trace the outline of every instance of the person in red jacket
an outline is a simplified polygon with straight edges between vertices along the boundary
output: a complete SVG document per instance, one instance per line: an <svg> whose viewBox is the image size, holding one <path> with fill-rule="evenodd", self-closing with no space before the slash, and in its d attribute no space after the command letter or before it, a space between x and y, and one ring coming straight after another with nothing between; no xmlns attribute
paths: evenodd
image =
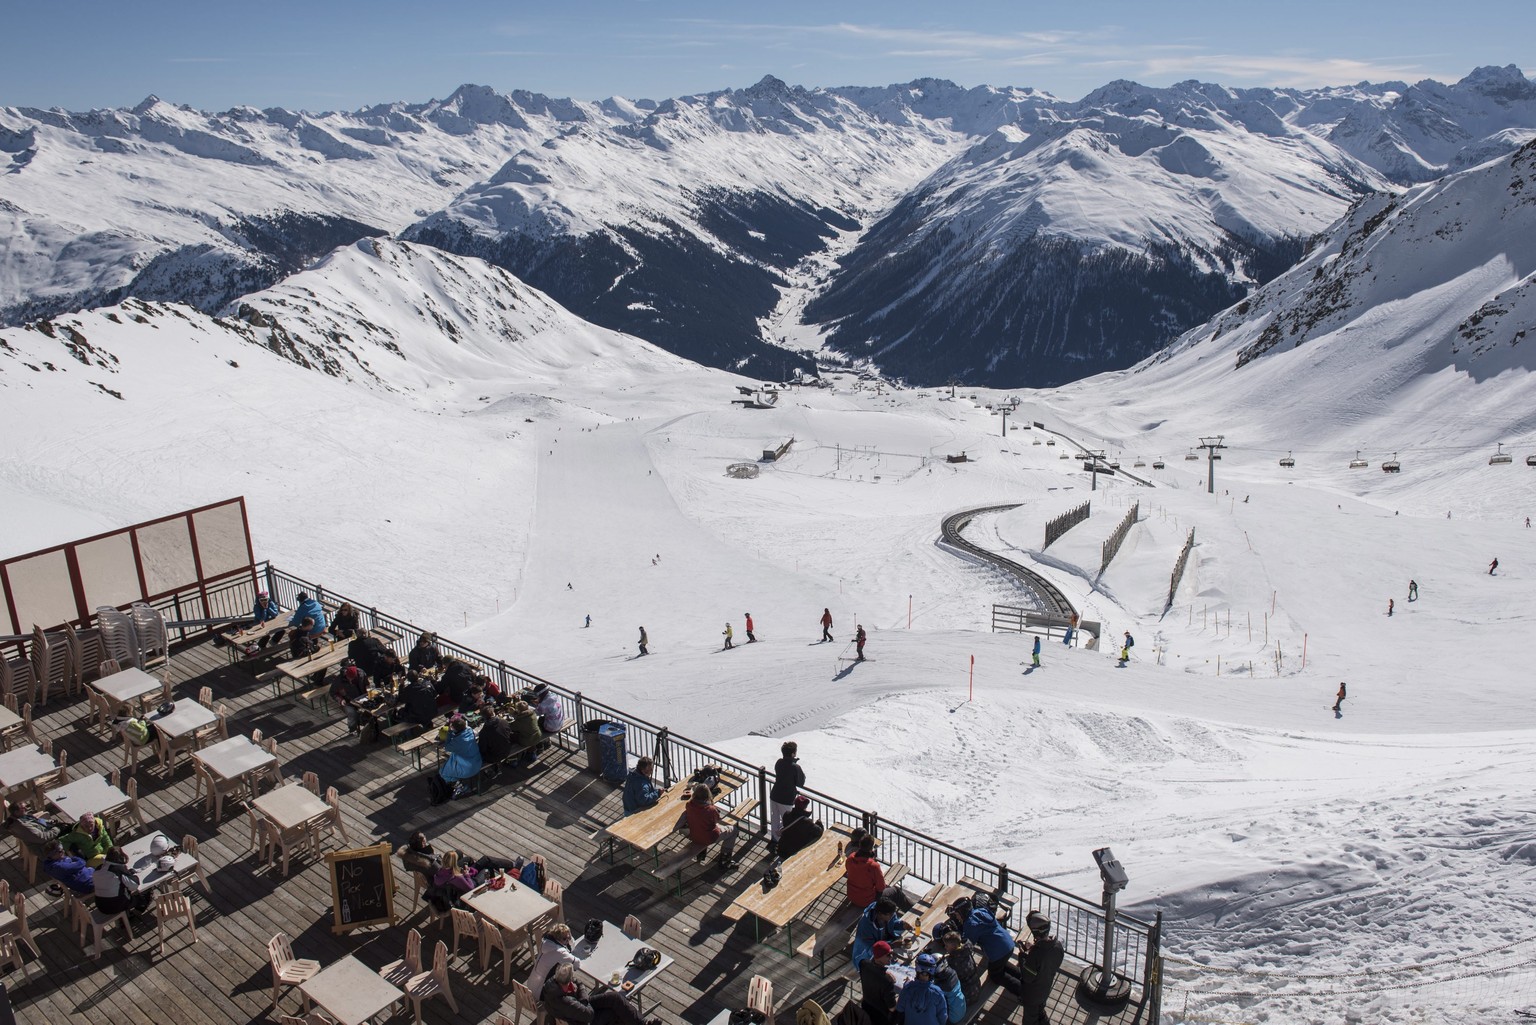
<svg viewBox="0 0 1536 1025"><path fill-rule="evenodd" d="M688 833L692 842L705 847L718 841L722 846L715 860L723 867L728 869L734 866L733 854L736 841L736 829L731 826L721 827L721 816L718 806L713 802L710 788L701 783L694 786L691 799L685 809ZM698 860L703 862L708 854L706 850L699 853Z"/></svg>
<svg viewBox="0 0 1536 1025"><path fill-rule="evenodd" d="M824 608L824 613L820 620L822 628L822 642L829 642L833 640L831 629L833 621L829 608Z"/></svg>
<svg viewBox="0 0 1536 1025"><path fill-rule="evenodd" d="M903 910L911 910L911 903L899 886L887 886L881 866L875 856L875 842L872 836L865 834L850 851L845 862L845 876L849 901L856 907L863 909L883 897L890 900Z"/></svg>
<svg viewBox="0 0 1536 1025"><path fill-rule="evenodd" d="M745 631L748 639L748 643L753 643L756 639L754 635L754 626L751 614L749 612L745 614Z"/></svg>

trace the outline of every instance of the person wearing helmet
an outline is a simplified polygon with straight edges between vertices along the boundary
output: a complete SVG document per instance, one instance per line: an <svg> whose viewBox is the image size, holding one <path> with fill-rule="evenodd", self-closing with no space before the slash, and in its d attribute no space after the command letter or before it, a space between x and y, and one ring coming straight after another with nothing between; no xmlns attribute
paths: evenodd
<svg viewBox="0 0 1536 1025"><path fill-rule="evenodd" d="M1053 987L1055 977L1064 960L1064 948L1058 939L1051 934L1051 920L1039 910L1031 910L1025 920L1031 936L1022 943L1019 961L1020 975L1020 999L1023 1025L1049 1025L1045 1009Z"/></svg>
<svg viewBox="0 0 1536 1025"><path fill-rule="evenodd" d="M938 968L938 960L934 955L925 953L918 956L914 962L915 978L903 987L897 1002L897 1014L902 1017L906 1025L948 1025L949 1019L948 1003L944 993L933 980Z"/></svg>

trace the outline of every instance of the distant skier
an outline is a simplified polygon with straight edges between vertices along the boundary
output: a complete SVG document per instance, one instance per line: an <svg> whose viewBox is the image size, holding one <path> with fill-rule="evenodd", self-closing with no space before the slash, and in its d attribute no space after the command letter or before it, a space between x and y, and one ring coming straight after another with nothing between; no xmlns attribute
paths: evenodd
<svg viewBox="0 0 1536 1025"><path fill-rule="evenodd" d="M866 642L866 634L864 628L860 625L856 625L856 634L855 639L857 656L855 661L865 661L864 650Z"/></svg>
<svg viewBox="0 0 1536 1025"><path fill-rule="evenodd" d="M1389 599L1387 614L1390 618L1394 613L1394 599L1390 598Z"/></svg>
<svg viewBox="0 0 1536 1025"><path fill-rule="evenodd" d="M642 656L648 655L648 638L646 630L643 626L639 626L639 655Z"/></svg>
<svg viewBox="0 0 1536 1025"><path fill-rule="evenodd" d="M745 631L748 639L748 643L754 643L756 640L754 633L754 627L751 614L749 612L744 614L745 620Z"/></svg>
<svg viewBox="0 0 1536 1025"><path fill-rule="evenodd" d="M1347 690L1345 682L1341 680L1336 696L1336 700L1332 710L1336 713L1340 713L1342 703L1346 698L1347 694Z"/></svg>
<svg viewBox="0 0 1536 1025"><path fill-rule="evenodd" d="M1032 665L1035 669L1041 666L1040 658L1041 652L1041 643L1040 636L1035 635L1032 654Z"/></svg>
<svg viewBox="0 0 1536 1025"><path fill-rule="evenodd" d="M1498 565L1498 559L1494 558L1490 564L1488 571L1488 575L1494 575Z"/></svg>
<svg viewBox="0 0 1536 1025"><path fill-rule="evenodd" d="M584 628L590 628L591 622L591 618L590 614L586 614Z"/></svg>
<svg viewBox="0 0 1536 1025"><path fill-rule="evenodd" d="M1119 658L1121 665L1128 663L1130 650L1134 645L1134 639L1129 631L1125 631L1123 643Z"/></svg>
<svg viewBox="0 0 1536 1025"><path fill-rule="evenodd" d="M1418 586L1415 580L1411 579L1408 588L1408 601L1413 602L1418 599Z"/></svg>
<svg viewBox="0 0 1536 1025"><path fill-rule="evenodd" d="M1064 645L1071 646L1075 634L1079 623L1079 616L1074 612L1070 617L1069 625L1064 637Z"/></svg>
<svg viewBox="0 0 1536 1025"><path fill-rule="evenodd" d="M830 632L833 624L833 619L831 614L829 608L825 608L820 621L822 628L822 634L821 641L828 642L835 640Z"/></svg>
<svg viewBox="0 0 1536 1025"><path fill-rule="evenodd" d="M1530 530L1531 527L1531 520L1529 516L1525 517L1525 527Z"/></svg>
<svg viewBox="0 0 1536 1025"><path fill-rule="evenodd" d="M568 581L567 588L569 590L573 590L573 585L569 582Z"/></svg>
<svg viewBox="0 0 1536 1025"><path fill-rule="evenodd" d="M724 640L724 646L722 650L730 650L733 646L733 630L728 620L722 633Z"/></svg>

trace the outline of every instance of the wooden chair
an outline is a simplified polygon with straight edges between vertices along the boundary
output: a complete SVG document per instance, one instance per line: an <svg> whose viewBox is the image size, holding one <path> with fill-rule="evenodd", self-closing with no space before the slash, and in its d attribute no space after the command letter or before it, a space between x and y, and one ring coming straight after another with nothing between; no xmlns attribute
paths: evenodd
<svg viewBox="0 0 1536 1025"><path fill-rule="evenodd" d="M183 836L181 846L183 851L198 861L194 870L207 896L211 897L212 893L204 867L198 853L198 840L193 836L189 834Z"/></svg>
<svg viewBox="0 0 1536 1025"><path fill-rule="evenodd" d="M137 781L135 777L130 776L124 788L128 798L127 809L141 831L147 828L146 823L138 802L138 792Z"/></svg>
<svg viewBox="0 0 1536 1025"><path fill-rule="evenodd" d="M498 1012L498 1021L495 1025L521 1025L523 1013L529 1014L533 1025L542 1025L545 1017L544 1009L540 1001L536 999L528 986L521 982L514 981L512 985L515 1019L510 1019L503 1013Z"/></svg>
<svg viewBox="0 0 1536 1025"><path fill-rule="evenodd" d="M84 688L86 677L90 666L99 666L103 655L103 646L99 629L92 628L77 632L72 623L66 623L64 629L65 642L69 652L72 676L71 685L76 692Z"/></svg>
<svg viewBox="0 0 1536 1025"><path fill-rule="evenodd" d="M764 1015L766 1025L774 1025L773 990L771 979L758 975L754 975L749 982L747 1005L749 1009L758 1011Z"/></svg>
<svg viewBox="0 0 1536 1025"><path fill-rule="evenodd" d="M462 937L468 936L479 945L481 936L479 921L476 915L468 909L452 908L450 912L452 924L452 943L451 956L455 957L459 956L459 948Z"/></svg>
<svg viewBox="0 0 1536 1025"><path fill-rule="evenodd" d="M13 919L0 926L0 936L6 936L25 944L32 952L35 957L41 957L41 953L29 927L25 893L17 892L11 901L8 885L7 891L0 903L13 909Z"/></svg>
<svg viewBox="0 0 1536 1025"><path fill-rule="evenodd" d="M69 694L72 677L68 647L59 635L45 635L41 627L34 625L31 654L33 675L35 679L36 701L39 705L47 704L54 687Z"/></svg>
<svg viewBox="0 0 1536 1025"><path fill-rule="evenodd" d="M110 732L112 728L112 721L115 717L116 710L110 698L92 688L87 688L86 693L88 704L87 728L93 730L100 726Z"/></svg>
<svg viewBox="0 0 1536 1025"><path fill-rule="evenodd" d="M635 940L642 940L642 926L640 921L637 916L631 914L626 916L625 920L622 927L622 932L628 937Z"/></svg>
<svg viewBox="0 0 1536 1025"><path fill-rule="evenodd" d="M527 926L525 938L527 948L532 959L536 962L541 951L542 937L561 920L557 909L553 909L541 915Z"/></svg>
<svg viewBox="0 0 1536 1025"><path fill-rule="evenodd" d="M28 963L24 960L14 939L6 935L0 935L0 965L11 965L22 971L22 980L24 983L27 977ZM38 966L40 971L46 972L39 959Z"/></svg>
<svg viewBox="0 0 1536 1025"><path fill-rule="evenodd" d="M0 731L0 747L8 751L14 742L25 739L36 745L37 739L32 718L32 707L31 703L25 703L19 712L22 722ZM15 696L7 697L6 703L12 712L16 712L15 703Z"/></svg>
<svg viewBox="0 0 1536 1025"><path fill-rule="evenodd" d="M440 939L435 945L432 970L417 975L408 981L404 987L405 995L410 1002L414 1012L416 1025L422 1025L421 1007L424 1001L438 995L444 997L455 1015L460 1012L451 990L451 982L448 970L448 957L447 944Z"/></svg>
<svg viewBox="0 0 1536 1025"><path fill-rule="evenodd" d="M265 854L264 861L274 865L280 850L282 862L282 874L285 878L288 874L291 855L296 851L303 852L309 848L309 832L303 828L283 829L270 820L262 819L260 823L263 834L262 848Z"/></svg>
<svg viewBox="0 0 1536 1025"><path fill-rule="evenodd" d="M412 928L408 932L405 952L402 959L392 962L379 969L379 973L385 980L398 987L402 987L412 978L421 973L421 935L418 929Z"/></svg>
<svg viewBox="0 0 1536 1025"><path fill-rule="evenodd" d="M503 963L503 986L509 982L511 972L512 952L517 946L517 936L512 936L488 919L479 919L479 937L480 965L482 972L489 970L492 948L501 950Z"/></svg>
<svg viewBox="0 0 1536 1025"><path fill-rule="evenodd" d="M319 781L317 773L313 771L304 771L302 778L302 784L304 788L308 790L317 797L321 794Z"/></svg>
<svg viewBox="0 0 1536 1025"><path fill-rule="evenodd" d="M165 952L165 928L173 918L184 918L190 931L193 945L198 942L194 916L189 898L179 889L157 891L154 896L155 916L157 920L158 954L163 957Z"/></svg>
<svg viewBox="0 0 1536 1025"><path fill-rule="evenodd" d="M115 674L122 671L122 667L117 658L106 658L99 663L99 668L98 679Z"/></svg>
<svg viewBox="0 0 1536 1025"><path fill-rule="evenodd" d="M322 969L316 960L295 958L288 940L284 934L278 932L269 942L268 947L273 983L273 994L272 1009L276 1012L280 995L280 988L298 986L312 978Z"/></svg>
<svg viewBox="0 0 1536 1025"><path fill-rule="evenodd" d="M263 738L263 731L259 728L252 729L251 737L252 743L255 744L260 745Z"/></svg>
<svg viewBox="0 0 1536 1025"><path fill-rule="evenodd" d="M197 740L195 733L171 740L164 732L156 731L156 745L161 767L167 778L174 775L177 757L184 752L189 756L196 750Z"/></svg>
<svg viewBox="0 0 1536 1025"><path fill-rule="evenodd" d="M86 933L88 929L90 909L86 899L65 888L60 897L63 907L62 918L66 928L75 935L76 942L83 950L86 945Z"/></svg>
<svg viewBox="0 0 1536 1025"><path fill-rule="evenodd" d="M245 780L240 777L226 780L217 778L200 763L193 762L199 781L200 788L206 787L205 813L212 813L214 823L222 821L223 806L226 797L233 797L237 800L242 799L248 792Z"/></svg>
<svg viewBox="0 0 1536 1025"><path fill-rule="evenodd" d="M339 794L336 787L332 786L326 790L325 799L330 811L321 823L322 828L325 833L339 832L344 843L350 843L345 825L339 800Z"/></svg>
<svg viewBox="0 0 1536 1025"><path fill-rule="evenodd" d="M198 703L210 710L214 710L213 699L213 693L211 685L205 685L200 688L198 699Z"/></svg>
<svg viewBox="0 0 1536 1025"><path fill-rule="evenodd" d="M92 959L100 959L102 951L102 942L104 934L114 923L121 922L125 935L125 944L133 939L132 927L126 911L111 913L92 908L89 913L89 922L92 933Z"/></svg>
<svg viewBox="0 0 1536 1025"><path fill-rule="evenodd" d="M276 738L269 738L260 745L274 758L274 763L258 771L253 777L253 793L257 783L264 777L270 779L274 787L281 785L283 777L282 761L278 751L278 743Z"/></svg>
<svg viewBox="0 0 1536 1025"><path fill-rule="evenodd" d="M562 921L566 918L563 903L563 886L556 881L547 877L543 897L556 905L557 920Z"/></svg>
<svg viewBox="0 0 1536 1025"><path fill-rule="evenodd" d="M35 682L31 662L26 658L10 659L0 655L0 694L13 698L22 704L31 704L34 699Z"/></svg>
<svg viewBox="0 0 1536 1025"><path fill-rule="evenodd" d="M37 807L43 807L45 802L44 793L69 782L67 763L68 759L67 750L61 747L57 752L55 769L33 781L32 787L35 795ZM43 743L39 745L45 754L52 754L52 743L45 737Z"/></svg>
<svg viewBox="0 0 1536 1025"><path fill-rule="evenodd" d="M249 850L259 850L263 834L263 816L253 807L247 807L247 814L249 829Z"/></svg>

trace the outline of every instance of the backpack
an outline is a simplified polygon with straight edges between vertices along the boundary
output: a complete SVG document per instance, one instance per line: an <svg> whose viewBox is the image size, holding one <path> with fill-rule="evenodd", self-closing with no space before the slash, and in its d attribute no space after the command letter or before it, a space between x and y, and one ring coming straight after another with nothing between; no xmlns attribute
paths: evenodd
<svg viewBox="0 0 1536 1025"><path fill-rule="evenodd" d="M1133 648L1135 643L1133 637L1129 635L1126 636L1125 647L1128 649Z"/></svg>
<svg viewBox="0 0 1536 1025"><path fill-rule="evenodd" d="M628 967L640 972L647 972L659 966L661 962L661 954L653 948L642 946L637 950L628 963Z"/></svg>
<svg viewBox="0 0 1536 1025"><path fill-rule="evenodd" d="M544 891L546 876L544 866L536 861L528 861L518 874L518 881L541 895Z"/></svg>
<svg viewBox="0 0 1536 1025"><path fill-rule="evenodd" d="M428 777L429 797L431 805L439 805L450 800L452 793L451 787L438 773L434 773Z"/></svg>
<svg viewBox="0 0 1536 1025"><path fill-rule="evenodd" d="M583 930L583 936L586 941L591 944L597 943L603 935L604 927L602 920L596 918L587 920Z"/></svg>

